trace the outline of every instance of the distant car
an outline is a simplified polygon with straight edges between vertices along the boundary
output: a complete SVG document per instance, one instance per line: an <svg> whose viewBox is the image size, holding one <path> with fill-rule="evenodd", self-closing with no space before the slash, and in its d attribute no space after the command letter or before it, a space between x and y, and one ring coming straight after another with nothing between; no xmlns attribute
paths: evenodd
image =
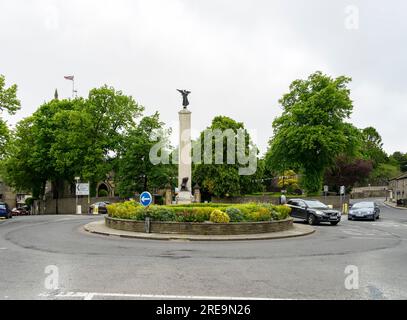
<svg viewBox="0 0 407 320"><path fill-rule="evenodd" d="M349 211L348 216L348 220L368 220L375 221L375 220L380 218L380 209L378 205L374 202L370 201L367 201L363 202L359 202L352 205Z"/></svg>
<svg viewBox="0 0 407 320"><path fill-rule="evenodd" d="M30 214L30 212L28 207L24 206L19 208L14 208L12 211L12 215L15 216L31 215Z"/></svg>
<svg viewBox="0 0 407 320"><path fill-rule="evenodd" d="M11 219L12 217L12 213L7 204L2 202L0 202L0 218L2 217L7 219Z"/></svg>
<svg viewBox="0 0 407 320"><path fill-rule="evenodd" d="M315 225L321 222L328 222L332 225L337 225L341 220L341 212L337 210L332 209L323 203L317 200L291 199L286 204L292 208L290 215L295 218L303 219L311 225Z"/></svg>
<svg viewBox="0 0 407 320"><path fill-rule="evenodd" d="M99 202L92 204L89 208L89 214L93 214L95 211L95 209L97 206L98 214L107 214L107 208L106 206L110 204L110 202L104 201L103 202Z"/></svg>

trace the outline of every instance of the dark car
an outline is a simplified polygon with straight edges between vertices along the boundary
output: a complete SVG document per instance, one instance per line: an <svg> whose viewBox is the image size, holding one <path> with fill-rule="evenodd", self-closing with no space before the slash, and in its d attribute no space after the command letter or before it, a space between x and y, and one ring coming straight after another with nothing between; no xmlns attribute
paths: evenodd
<svg viewBox="0 0 407 320"><path fill-rule="evenodd" d="M0 202L0 218L2 217L8 219L12 218L12 214L11 211L6 203Z"/></svg>
<svg viewBox="0 0 407 320"><path fill-rule="evenodd" d="M12 215L15 216L19 216L30 215L30 212L28 207L24 206L23 207L15 208L12 210Z"/></svg>
<svg viewBox="0 0 407 320"><path fill-rule="evenodd" d="M341 212L337 210L334 210L329 207L321 202L317 200L291 199L287 203L292 209L290 215L295 218L303 219L311 225L315 225L321 222L328 222L332 225L337 225L341 220Z"/></svg>
<svg viewBox="0 0 407 320"><path fill-rule="evenodd" d="M378 205L374 202L370 201L364 201L366 202L361 202L353 204L349 211L348 218L348 220L368 220L375 221L375 220L380 218L380 209Z"/></svg>
<svg viewBox="0 0 407 320"><path fill-rule="evenodd" d="M107 208L106 206L110 204L110 202L104 201L100 202L99 202L92 204L89 208L89 214L103 214L107 214ZM96 210L94 209L97 208ZM97 210L97 213L96 212Z"/></svg>

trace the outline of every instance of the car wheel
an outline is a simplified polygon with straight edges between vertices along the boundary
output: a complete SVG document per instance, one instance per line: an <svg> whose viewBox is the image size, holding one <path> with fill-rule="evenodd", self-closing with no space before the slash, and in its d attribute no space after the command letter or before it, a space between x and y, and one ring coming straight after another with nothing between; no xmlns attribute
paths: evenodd
<svg viewBox="0 0 407 320"><path fill-rule="evenodd" d="M352 217L348 216L348 220L351 221L353 220Z"/></svg>
<svg viewBox="0 0 407 320"><path fill-rule="evenodd" d="M316 225L317 223L317 221L314 215L313 214L309 214L308 218L307 219L308 224L311 225Z"/></svg>
<svg viewBox="0 0 407 320"><path fill-rule="evenodd" d="M332 221L329 223L333 226L334 226L338 225L339 221Z"/></svg>

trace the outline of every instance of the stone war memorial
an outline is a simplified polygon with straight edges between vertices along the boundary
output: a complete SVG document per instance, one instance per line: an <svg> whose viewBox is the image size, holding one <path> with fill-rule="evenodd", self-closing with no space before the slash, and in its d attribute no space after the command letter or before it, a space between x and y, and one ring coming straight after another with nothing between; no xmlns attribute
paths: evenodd
<svg viewBox="0 0 407 320"><path fill-rule="evenodd" d="M178 195L176 196L176 200L177 204L190 204L193 200L191 185L192 185L192 170L191 147L191 111L187 108L189 104L188 95L192 92L185 90L181 90L177 90L182 94L183 100L183 108L179 112L179 153L178 176Z"/></svg>

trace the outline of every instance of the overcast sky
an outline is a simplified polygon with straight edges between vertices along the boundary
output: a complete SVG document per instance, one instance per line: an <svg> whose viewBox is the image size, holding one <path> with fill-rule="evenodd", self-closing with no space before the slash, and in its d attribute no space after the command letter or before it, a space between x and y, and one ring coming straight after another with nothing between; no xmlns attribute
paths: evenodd
<svg viewBox="0 0 407 320"><path fill-rule="evenodd" d="M8 84L18 83L22 108L17 116L7 117L10 125L33 112L43 102L52 98L56 87L61 98L71 97L71 82L63 79L64 75L74 75L79 95L86 96L89 89L107 84L124 91L146 107L146 115L159 110L162 119L169 126L176 126L182 99L176 88L189 89L193 127L197 132L207 127L214 116L225 115L244 122L247 128L257 132L256 142L264 153L272 133L272 120L282 113L278 101L294 79L306 77L318 69L333 76L346 75L354 78L351 85L354 110L351 120L357 127L375 126L383 137L386 152L407 151L407 1L307 0L256 1L222 0L105 0L59 0L0 0L0 74L4 74ZM359 9L359 27L354 18Z"/></svg>

